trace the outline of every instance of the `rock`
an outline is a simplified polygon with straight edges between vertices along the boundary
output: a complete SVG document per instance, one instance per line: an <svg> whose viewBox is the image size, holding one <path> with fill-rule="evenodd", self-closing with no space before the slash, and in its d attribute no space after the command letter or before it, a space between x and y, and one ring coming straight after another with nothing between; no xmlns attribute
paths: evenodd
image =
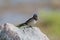
<svg viewBox="0 0 60 40"><path fill-rule="evenodd" d="M0 30L1 30L0 34L0 40L20 40L20 38L18 34L14 31L13 31L15 29L12 28L13 26L9 24L5 24L1 26L0 27L1 27ZM1 29L1 28L2 28L3 29ZM12 30L12 29L13 29L13 30Z"/></svg>
<svg viewBox="0 0 60 40"><path fill-rule="evenodd" d="M23 27L19 28L15 26L14 25L9 23L5 23L4 25L0 26L0 40L49 40L47 36L38 29L40 28L35 27L31 28Z"/></svg>

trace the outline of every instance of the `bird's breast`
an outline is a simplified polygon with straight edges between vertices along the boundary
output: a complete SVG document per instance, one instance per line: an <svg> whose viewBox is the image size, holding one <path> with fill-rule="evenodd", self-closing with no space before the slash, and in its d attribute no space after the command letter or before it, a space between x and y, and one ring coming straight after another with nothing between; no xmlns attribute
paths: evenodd
<svg viewBox="0 0 60 40"><path fill-rule="evenodd" d="M38 22L34 20L30 22L27 24L33 26Z"/></svg>

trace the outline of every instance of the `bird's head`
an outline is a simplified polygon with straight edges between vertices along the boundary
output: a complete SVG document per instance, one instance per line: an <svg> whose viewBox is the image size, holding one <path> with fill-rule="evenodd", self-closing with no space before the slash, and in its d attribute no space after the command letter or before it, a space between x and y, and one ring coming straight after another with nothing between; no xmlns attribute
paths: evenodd
<svg viewBox="0 0 60 40"><path fill-rule="evenodd" d="M34 20L36 20L37 22L38 18L37 14L34 14L33 16Z"/></svg>

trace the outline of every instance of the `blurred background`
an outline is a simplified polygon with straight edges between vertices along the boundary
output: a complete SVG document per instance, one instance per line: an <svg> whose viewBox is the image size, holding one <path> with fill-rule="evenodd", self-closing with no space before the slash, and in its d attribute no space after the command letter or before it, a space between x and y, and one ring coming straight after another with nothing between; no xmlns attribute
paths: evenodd
<svg viewBox="0 0 60 40"><path fill-rule="evenodd" d="M60 0L0 0L0 24L7 23L8 22L9 23L13 23L11 24L17 25L24 22L31 17L33 17L31 16L35 13L38 14L40 20L39 21L36 25L37 25L37 28L38 26L41 30L43 32L48 36L50 40L60 40Z"/></svg>

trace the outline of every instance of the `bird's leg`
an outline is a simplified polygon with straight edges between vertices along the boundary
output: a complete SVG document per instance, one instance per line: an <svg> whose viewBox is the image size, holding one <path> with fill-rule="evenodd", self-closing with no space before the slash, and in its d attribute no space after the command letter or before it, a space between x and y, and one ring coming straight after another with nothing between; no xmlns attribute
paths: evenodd
<svg viewBox="0 0 60 40"><path fill-rule="evenodd" d="M31 24L29 27L32 28Z"/></svg>
<svg viewBox="0 0 60 40"><path fill-rule="evenodd" d="M29 27L33 29L34 28L30 25Z"/></svg>
<svg viewBox="0 0 60 40"><path fill-rule="evenodd" d="M32 26L28 26L27 28L32 28Z"/></svg>

